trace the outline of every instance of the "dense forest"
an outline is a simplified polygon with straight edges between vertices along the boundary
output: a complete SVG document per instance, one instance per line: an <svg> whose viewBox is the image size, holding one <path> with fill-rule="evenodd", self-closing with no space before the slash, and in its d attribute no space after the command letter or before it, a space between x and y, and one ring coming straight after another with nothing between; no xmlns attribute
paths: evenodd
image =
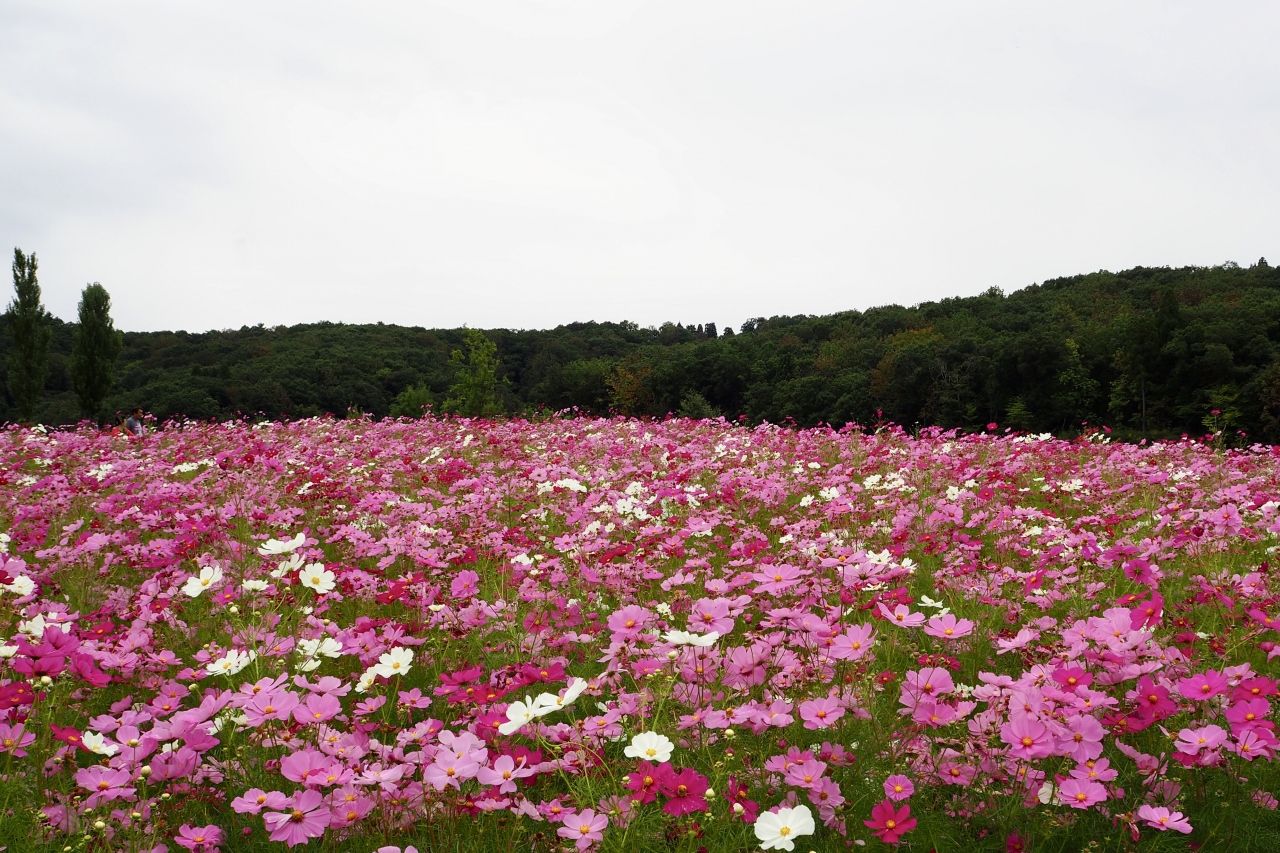
<svg viewBox="0 0 1280 853"><path fill-rule="evenodd" d="M1123 436L1165 436L1219 429L1280 442L1280 271L1262 260L1249 267L1138 268L1051 280L1006 294L994 287L978 296L817 316L782 316L749 320L739 330L668 323L653 329L629 323L575 323L543 331L484 330L484 340L497 347L492 395L498 412L517 414L563 410L655 416L678 414L813 424L877 423L982 428L991 422L1016 429L1071 434L1088 425L1107 425ZM126 332L107 408L123 411L137 404L159 418L295 417L360 412L375 416L417 414L425 403L442 412L476 352L467 331L325 323L206 332ZM74 326L53 318L51 366L36 418L48 424L75 422L77 410L67 370ZM0 418L17 420L13 399L5 393ZM6 330L0 333L0 350L12 346Z"/></svg>

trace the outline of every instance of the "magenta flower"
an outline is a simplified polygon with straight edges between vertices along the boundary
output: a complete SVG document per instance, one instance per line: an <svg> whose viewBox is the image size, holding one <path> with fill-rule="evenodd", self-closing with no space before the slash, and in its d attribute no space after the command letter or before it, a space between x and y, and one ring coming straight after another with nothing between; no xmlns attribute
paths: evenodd
<svg viewBox="0 0 1280 853"><path fill-rule="evenodd" d="M561 826L557 830L557 836L574 841L577 850L585 850L603 838L603 831L608 825L608 818L588 808L564 819Z"/></svg>
<svg viewBox="0 0 1280 853"><path fill-rule="evenodd" d="M194 851L205 851L214 849L221 846L224 841L224 834L222 829L215 825L195 827L184 823L179 829L178 835L174 839L175 843L182 847Z"/></svg>
<svg viewBox="0 0 1280 853"><path fill-rule="evenodd" d="M263 815L264 823L270 834L269 840L284 842L290 847L308 843L310 839L322 836L327 828L331 818L331 811L323 802L323 797L319 791L309 789L294 794L289 812L269 812Z"/></svg>
<svg viewBox="0 0 1280 853"><path fill-rule="evenodd" d="M665 813L678 817L693 813L707 811L707 801L704 796L709 786L708 779L691 768L687 768L675 773L670 772L670 765L665 765L667 772L660 777L659 782L664 792L669 798L662 808Z"/></svg>
<svg viewBox="0 0 1280 853"><path fill-rule="evenodd" d="M730 615L730 602L723 598L703 598L695 602L689 617L689 627L691 631L702 633L715 632L723 636L731 632L735 625L735 621Z"/></svg>
<svg viewBox="0 0 1280 853"><path fill-rule="evenodd" d="M1228 691L1230 686L1228 680L1221 673L1212 670L1202 673L1198 673L1180 680L1177 685L1178 693L1191 701L1203 701L1211 699Z"/></svg>
<svg viewBox="0 0 1280 853"><path fill-rule="evenodd" d="M845 712L838 700L830 697L804 701L799 707L800 716L804 723L804 728L811 730L823 729L832 725L843 716Z"/></svg>
<svg viewBox="0 0 1280 853"><path fill-rule="evenodd" d="M864 824L872 830L874 835L880 838L884 843L893 845L899 841L901 835L914 829L917 824L917 820L910 817L910 805L903 805L900 809L896 809L890 800L886 800L873 807L869 820L863 820Z"/></svg>
<svg viewBox="0 0 1280 853"><path fill-rule="evenodd" d="M896 774L888 777L884 783L884 790L887 797L891 800L896 802L908 799L914 792L914 786L910 778L900 774Z"/></svg>
<svg viewBox="0 0 1280 853"><path fill-rule="evenodd" d="M1177 751L1189 755L1196 755L1202 750L1211 750L1215 749L1224 743L1229 734L1219 726L1210 724L1199 728L1185 728L1180 731L1175 744Z"/></svg>

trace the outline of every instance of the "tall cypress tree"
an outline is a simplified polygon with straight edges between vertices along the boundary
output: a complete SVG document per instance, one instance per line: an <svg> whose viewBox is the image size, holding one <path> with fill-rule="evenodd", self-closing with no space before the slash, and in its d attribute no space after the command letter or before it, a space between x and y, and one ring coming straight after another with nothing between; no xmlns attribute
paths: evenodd
<svg viewBox="0 0 1280 853"><path fill-rule="evenodd" d="M35 254L27 255L15 247L12 268L16 296L6 312L14 343L10 356L9 371L9 390L17 403L23 420L29 423L33 418L36 404L43 390L49 367L49 350L51 330L46 311L41 302L41 293L37 278L37 260Z"/></svg>
<svg viewBox="0 0 1280 853"><path fill-rule="evenodd" d="M72 384L79 402L82 416L91 419L99 415L103 401L109 393L113 384L115 363L122 347L122 333L115 329L110 314L110 297L105 288L95 282L84 287L79 307L79 325L75 332L70 367Z"/></svg>

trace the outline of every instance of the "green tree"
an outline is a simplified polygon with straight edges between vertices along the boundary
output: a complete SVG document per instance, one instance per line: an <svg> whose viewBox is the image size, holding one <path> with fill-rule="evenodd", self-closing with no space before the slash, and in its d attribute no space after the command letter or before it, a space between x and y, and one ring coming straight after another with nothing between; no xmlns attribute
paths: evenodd
<svg viewBox="0 0 1280 853"><path fill-rule="evenodd" d="M500 368L496 344L477 329L464 329L466 354L459 350L453 350L450 358L459 378L451 388L442 408L446 413L463 415L471 417L489 417L500 413L497 398L497 375Z"/></svg>
<svg viewBox="0 0 1280 853"><path fill-rule="evenodd" d="M37 278L37 259L35 254L27 255L15 247L12 268L16 296L8 307L6 315L13 342L9 360L8 384L10 392L17 404L23 421L29 422L33 419L36 405L43 389L49 368L49 350L51 331L47 313L41 302L41 293Z"/></svg>
<svg viewBox="0 0 1280 853"><path fill-rule="evenodd" d="M426 410L434 404L434 398L427 385L424 383L420 386L410 386L396 396L390 408L389 413L392 417L401 417L418 418L423 416Z"/></svg>
<svg viewBox="0 0 1280 853"><path fill-rule="evenodd" d="M114 380L115 364L123 345L123 334L114 327L110 312L111 303L109 293L96 281L84 288L79 306L79 325L75 332L70 367L72 385L79 403L82 417L91 419L97 417L101 412L103 402L111 390Z"/></svg>

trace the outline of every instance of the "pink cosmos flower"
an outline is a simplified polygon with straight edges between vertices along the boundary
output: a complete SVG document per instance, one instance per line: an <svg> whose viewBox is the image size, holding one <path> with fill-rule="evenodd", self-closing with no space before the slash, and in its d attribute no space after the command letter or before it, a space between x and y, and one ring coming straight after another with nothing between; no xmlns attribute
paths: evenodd
<svg viewBox="0 0 1280 853"><path fill-rule="evenodd" d="M1002 655L1025 647L1036 640L1040 638L1040 632L1036 630L1028 628L1023 628L1011 639L996 639L997 655Z"/></svg>
<svg viewBox="0 0 1280 853"><path fill-rule="evenodd" d="M715 632L723 636L731 632L735 625L735 621L730 615L730 602L723 598L702 598L693 604L692 610L688 617L690 630L701 633Z"/></svg>
<svg viewBox="0 0 1280 853"><path fill-rule="evenodd" d="M483 767L478 770L476 779L483 785L496 785L501 793L515 793L517 789L516 780L534 775L534 770L525 766L525 761L522 757L518 764L511 755L501 755L494 762L492 768Z"/></svg>
<svg viewBox="0 0 1280 853"><path fill-rule="evenodd" d="M1167 807L1157 807L1149 805L1141 805L1137 812L1137 817L1149 826L1162 831L1174 830L1187 835L1194 829L1181 812L1175 811L1171 812Z"/></svg>
<svg viewBox="0 0 1280 853"><path fill-rule="evenodd" d="M790 764L785 770L785 782L789 785L808 789L813 787L824 775L827 768L826 763L811 758L797 763Z"/></svg>
<svg viewBox="0 0 1280 853"><path fill-rule="evenodd" d="M1217 725L1210 724L1199 728L1185 728L1180 731L1175 744L1177 751L1189 755L1196 755L1202 750L1211 750L1215 749L1225 742L1228 736L1227 732Z"/></svg>
<svg viewBox="0 0 1280 853"><path fill-rule="evenodd" d="M1230 686L1228 680L1219 672L1211 670L1203 673L1198 673L1180 680L1177 685L1178 693L1191 701L1204 701L1227 692Z"/></svg>
<svg viewBox="0 0 1280 853"><path fill-rule="evenodd" d="M1058 798L1061 803L1077 809L1086 809L1107 799L1106 787L1094 781L1074 778L1065 779L1058 787Z"/></svg>
<svg viewBox="0 0 1280 853"><path fill-rule="evenodd" d="M324 693L310 693L303 703L293 708L292 713L294 720L303 725L318 724L332 719L340 714L342 709L340 700L335 695Z"/></svg>
<svg viewBox="0 0 1280 853"><path fill-rule="evenodd" d="M924 629L924 634L946 640L955 640L970 635L974 628L974 623L967 619L959 619L953 614L945 614L931 617Z"/></svg>
<svg viewBox="0 0 1280 853"><path fill-rule="evenodd" d="M1048 756L1054 751L1055 743L1052 734L1044 723L1029 717L1020 716L1012 719L1001 727L1001 740L1010 746L1010 755L1016 758L1027 760L1034 760Z"/></svg>
<svg viewBox="0 0 1280 853"><path fill-rule="evenodd" d="M884 784L884 790L887 797L891 800L896 802L908 799L914 792L914 786L910 778L900 774L896 774L887 778Z"/></svg>
<svg viewBox="0 0 1280 853"><path fill-rule="evenodd" d="M868 624L849 626L845 631L834 638L828 650L830 657L837 660L857 660L866 655L874 643L875 631L872 625Z"/></svg>
<svg viewBox="0 0 1280 853"><path fill-rule="evenodd" d="M178 835L174 839L175 843L182 847L194 851L207 851L221 846L224 841L224 834L222 829L215 825L195 827L184 823L179 829Z"/></svg>
<svg viewBox="0 0 1280 853"><path fill-rule="evenodd" d="M1058 753L1072 757L1076 762L1082 762L1099 757L1102 752L1102 741L1106 734L1105 729L1096 718L1086 715L1079 715L1066 720L1066 731L1058 740Z"/></svg>
<svg viewBox="0 0 1280 853"><path fill-rule="evenodd" d="M899 841L901 835L914 829L917 824L916 819L910 817L910 805L905 805L896 810L891 800L886 800L873 807L869 820L863 820L864 824L872 830L874 835L880 838L884 843L893 845Z"/></svg>
<svg viewBox="0 0 1280 853"><path fill-rule="evenodd" d="M289 803L289 797L277 791L267 792L257 788L246 791L243 795L232 800L231 805L234 812L241 813L258 814L263 808L276 809L284 809Z"/></svg>
<svg viewBox="0 0 1280 853"><path fill-rule="evenodd" d="M907 605L899 604L891 612L883 602L877 602L877 608L881 615L889 622L899 627L913 628L923 625L926 620L924 613L912 612Z"/></svg>
<svg viewBox="0 0 1280 853"><path fill-rule="evenodd" d="M270 834L269 840L284 842L290 847L300 844L307 844L311 838L322 836L329 824L331 817L330 809L324 805L322 793L309 789L297 793L293 796L290 810L285 812L267 812L263 817L265 825Z"/></svg>
<svg viewBox="0 0 1280 853"><path fill-rule="evenodd" d="M602 814L597 814L594 810L588 809L566 818L557 830L557 836L574 841L577 850L585 850L603 838L603 831L608 825L608 818Z"/></svg>
<svg viewBox="0 0 1280 853"><path fill-rule="evenodd" d="M34 742L35 738L34 734L26 731L23 723L12 725L0 723L0 752L7 752L18 758L25 757L28 752L23 748Z"/></svg>
<svg viewBox="0 0 1280 853"><path fill-rule="evenodd" d="M809 700L802 703L799 708L800 717L804 722L804 728L811 730L823 729L832 725L843 716L845 712L839 701L831 697L824 697L820 699Z"/></svg>
<svg viewBox="0 0 1280 853"><path fill-rule="evenodd" d="M615 639L633 639L638 637L653 617L652 612L637 605L628 605L610 614L607 624Z"/></svg>
<svg viewBox="0 0 1280 853"><path fill-rule="evenodd" d="M949 672L941 667L930 667L917 671L910 671L905 674L900 690L900 703L909 708L913 707L921 701L950 693L954 688L954 682Z"/></svg>
<svg viewBox="0 0 1280 853"><path fill-rule="evenodd" d="M135 797L135 788L130 786L133 776L128 770L103 767L99 765L93 765L76 772L75 779L78 785L92 793L85 801L85 808L92 809L101 803L119 799Z"/></svg>

